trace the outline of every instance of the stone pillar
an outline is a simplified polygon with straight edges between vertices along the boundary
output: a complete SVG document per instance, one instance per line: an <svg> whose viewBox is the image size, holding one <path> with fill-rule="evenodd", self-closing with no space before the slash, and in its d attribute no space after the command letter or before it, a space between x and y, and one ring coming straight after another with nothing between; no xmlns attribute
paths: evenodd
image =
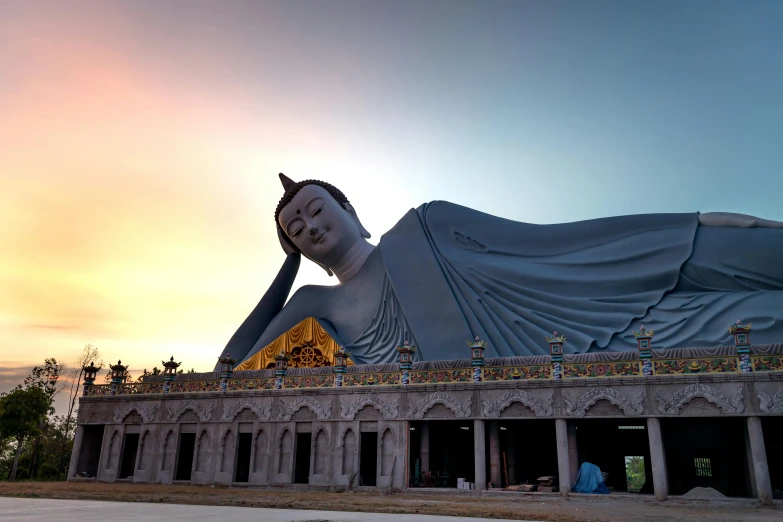
<svg viewBox="0 0 783 522"><path fill-rule="evenodd" d="M576 425L572 422L567 423L568 449L570 474L571 485L575 484L579 466L578 455L577 438Z"/></svg>
<svg viewBox="0 0 783 522"><path fill-rule="evenodd" d="M475 419L474 422L474 450L475 490L480 491L486 490L486 461L485 452L486 446L484 420Z"/></svg>
<svg viewBox="0 0 783 522"><path fill-rule="evenodd" d="M426 473L430 471L430 429L428 420L421 423L420 448L421 472Z"/></svg>
<svg viewBox="0 0 783 522"><path fill-rule="evenodd" d="M75 433L67 478L69 479L73 478L75 474L79 472L78 468L80 455L82 447L84 431L84 427L81 425L77 425Z"/></svg>
<svg viewBox="0 0 783 522"><path fill-rule="evenodd" d="M513 424L508 427L507 438L508 442L506 460L507 469L509 485L517 484L516 473L516 446L517 442L516 437L517 434Z"/></svg>
<svg viewBox="0 0 783 522"><path fill-rule="evenodd" d="M661 501L666 500L668 493L668 481L666 464L665 459L665 453L660 425L660 420L657 418L647 418L647 427L652 471L654 492L656 499Z"/></svg>
<svg viewBox="0 0 783 522"><path fill-rule="evenodd" d="M747 465L745 467L744 474L746 482L750 487L750 496L753 498L758 498L758 492L753 462L753 458L749 434L749 429L744 429L744 435L746 455L746 461Z"/></svg>
<svg viewBox="0 0 783 522"><path fill-rule="evenodd" d="M563 496L567 496L571 489L571 479L569 458L568 445L567 422L565 419L556 419L556 438L559 476L559 485L560 491Z"/></svg>
<svg viewBox="0 0 783 522"><path fill-rule="evenodd" d="M501 470L500 437L499 421L489 421L489 442L490 464L490 480L494 487L498 488L502 487Z"/></svg>
<svg viewBox="0 0 783 522"><path fill-rule="evenodd" d="M758 495L760 502L765 505L774 505L770 478L764 440L760 417L747 417L747 428L752 457L752 463Z"/></svg>

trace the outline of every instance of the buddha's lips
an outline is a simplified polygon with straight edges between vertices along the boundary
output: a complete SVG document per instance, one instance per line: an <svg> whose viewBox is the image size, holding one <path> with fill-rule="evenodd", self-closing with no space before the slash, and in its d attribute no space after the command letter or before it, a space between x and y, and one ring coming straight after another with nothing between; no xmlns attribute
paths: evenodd
<svg viewBox="0 0 783 522"><path fill-rule="evenodd" d="M315 237L315 241L313 241L317 244L322 242L326 234L325 232L321 234L316 236Z"/></svg>

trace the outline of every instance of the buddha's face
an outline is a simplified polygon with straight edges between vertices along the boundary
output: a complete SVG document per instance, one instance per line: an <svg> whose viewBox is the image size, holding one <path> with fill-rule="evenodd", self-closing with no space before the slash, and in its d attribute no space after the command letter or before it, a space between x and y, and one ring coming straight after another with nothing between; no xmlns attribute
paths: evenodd
<svg viewBox="0 0 783 522"><path fill-rule="evenodd" d="M317 185L306 185L300 189L291 201L280 212L278 219L279 225L294 245L307 257L327 267L333 267L343 258L356 243L363 240L358 223L354 216L332 197L326 189Z"/></svg>

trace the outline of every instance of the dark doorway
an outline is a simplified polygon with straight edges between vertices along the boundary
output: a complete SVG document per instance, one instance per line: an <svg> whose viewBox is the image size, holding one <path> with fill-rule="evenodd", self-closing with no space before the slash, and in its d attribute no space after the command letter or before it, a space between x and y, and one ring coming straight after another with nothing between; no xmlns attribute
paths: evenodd
<svg viewBox="0 0 783 522"><path fill-rule="evenodd" d="M377 473L377 456L378 436L378 432L361 432L360 459L360 480L359 484L365 486L375 486Z"/></svg>
<svg viewBox="0 0 783 522"><path fill-rule="evenodd" d="M586 419L574 421L576 430L578 458L579 465L585 462L589 462L599 467L602 472L608 473L606 484L612 491L626 491L630 489L634 492L652 493L652 476L651 467L645 464L650 462L649 438L645 422L613 419ZM629 473L633 476L629 483Z"/></svg>
<svg viewBox="0 0 783 522"><path fill-rule="evenodd" d="M98 471L101 448L103 439L104 425L85 425L82 446L79 455L79 460L76 473L82 474L87 477L95 477Z"/></svg>
<svg viewBox="0 0 783 522"><path fill-rule="evenodd" d="M558 470L555 422L550 420L501 420L499 421L501 461L501 482L505 484L507 475L509 484L535 484L538 478L544 476L558 476ZM487 474L486 481L490 481L490 457L487 453ZM489 433L487 429L486 440L486 445L489 450Z"/></svg>
<svg viewBox="0 0 783 522"><path fill-rule="evenodd" d="M294 483L303 484L309 484L311 442L312 437L311 433L296 433L296 439L295 462Z"/></svg>
<svg viewBox="0 0 783 522"><path fill-rule="evenodd" d="M475 471L473 423L467 421L431 420L433 421L412 422L410 428L410 444L411 484L415 486L438 487L457 487L460 478L467 482L474 482ZM429 442L425 451L426 457L422 456L422 437L426 437Z"/></svg>
<svg viewBox="0 0 783 522"><path fill-rule="evenodd" d="M750 495L747 471L747 453L745 443L746 420L742 418L685 418L681 419L662 419L661 424L670 493L675 496L686 493L695 487L712 487L727 496L745 497Z"/></svg>
<svg viewBox="0 0 783 522"><path fill-rule="evenodd" d="M252 433L240 433L238 438L235 482L248 482L249 478L250 464L252 441Z"/></svg>
<svg viewBox="0 0 783 522"><path fill-rule="evenodd" d="M187 481L191 480L191 473L192 471L196 433L181 433L179 440L179 448L175 478L174 480L180 480Z"/></svg>
<svg viewBox="0 0 783 522"><path fill-rule="evenodd" d="M123 450L118 478L122 479L131 478L133 477L139 439L139 434L125 434L124 439Z"/></svg>

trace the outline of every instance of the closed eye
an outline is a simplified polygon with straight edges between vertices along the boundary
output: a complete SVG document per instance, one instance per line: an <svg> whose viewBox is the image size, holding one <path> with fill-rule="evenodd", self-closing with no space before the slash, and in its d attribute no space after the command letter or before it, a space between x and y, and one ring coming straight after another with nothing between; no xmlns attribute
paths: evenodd
<svg viewBox="0 0 783 522"><path fill-rule="evenodd" d="M323 206L319 207L313 212L312 216L314 217L321 213L322 207Z"/></svg>
<svg viewBox="0 0 783 522"><path fill-rule="evenodd" d="M294 237L296 237L301 234L301 233L304 228L305 227L300 227L294 231L292 235Z"/></svg>

